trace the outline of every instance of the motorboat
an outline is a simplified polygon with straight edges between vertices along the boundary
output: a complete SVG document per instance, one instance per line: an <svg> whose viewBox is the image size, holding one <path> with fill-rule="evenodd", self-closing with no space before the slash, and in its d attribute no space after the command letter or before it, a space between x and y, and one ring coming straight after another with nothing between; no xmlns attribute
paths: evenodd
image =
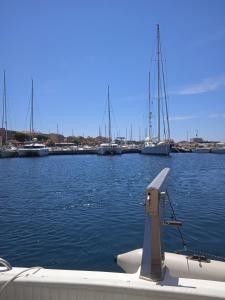
<svg viewBox="0 0 225 300"><path fill-rule="evenodd" d="M17 152L19 157L31 157L38 156L36 157L43 156L47 156L49 152L48 146L47 148L44 144L40 143L38 143L36 139L33 139L33 141L26 143L25 143L23 147L19 148L18 148Z"/></svg>

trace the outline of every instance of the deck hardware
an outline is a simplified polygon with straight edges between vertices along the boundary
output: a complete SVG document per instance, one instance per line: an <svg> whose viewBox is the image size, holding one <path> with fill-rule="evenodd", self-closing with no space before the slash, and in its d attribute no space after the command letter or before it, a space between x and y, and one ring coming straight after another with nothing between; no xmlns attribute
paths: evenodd
<svg viewBox="0 0 225 300"><path fill-rule="evenodd" d="M163 225L176 226L182 226L182 222L181 221L173 220L168 220L170 221L165 221L164 220Z"/></svg>
<svg viewBox="0 0 225 300"><path fill-rule="evenodd" d="M193 256L188 256L187 259L193 260L197 261L202 262L210 263L211 261L209 258L204 255L191 255Z"/></svg>
<svg viewBox="0 0 225 300"><path fill-rule="evenodd" d="M148 186L146 190L145 203L145 215L146 213L145 222L145 226L143 248L140 276L141 279L156 281L159 281L163 279L165 271L164 258L164 252L161 246L160 229L160 223L161 225L160 216L160 202L161 198L164 194L161 195L161 189L165 181L170 170L169 168L164 168L159 174Z"/></svg>

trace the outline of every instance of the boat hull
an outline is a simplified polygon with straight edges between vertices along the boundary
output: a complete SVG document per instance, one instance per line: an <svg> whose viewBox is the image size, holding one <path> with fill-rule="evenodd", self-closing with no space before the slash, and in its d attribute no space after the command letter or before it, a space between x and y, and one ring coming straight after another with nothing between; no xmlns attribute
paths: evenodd
<svg viewBox="0 0 225 300"><path fill-rule="evenodd" d="M107 146L109 147L99 147L97 151L97 154L100 155L117 155L122 154L122 149L118 147L113 147Z"/></svg>
<svg viewBox="0 0 225 300"><path fill-rule="evenodd" d="M1 151L0 153L0 157L3 158L8 158L17 156L17 151L15 150L4 150L6 151Z"/></svg>
<svg viewBox="0 0 225 300"><path fill-rule="evenodd" d="M36 157L47 156L49 152L47 148L43 148L39 149L18 149L18 156L21 157Z"/></svg>
<svg viewBox="0 0 225 300"><path fill-rule="evenodd" d="M153 155L169 155L170 151L170 144L150 144L152 145L148 145L144 146L144 147L141 151L142 154Z"/></svg>
<svg viewBox="0 0 225 300"><path fill-rule="evenodd" d="M217 148L213 149L212 148L211 152L217 154L225 154L225 148L220 148L222 149L219 148L215 149Z"/></svg>
<svg viewBox="0 0 225 300"><path fill-rule="evenodd" d="M195 148L197 149L193 149L192 152L195 153L210 153L211 152L211 148Z"/></svg>

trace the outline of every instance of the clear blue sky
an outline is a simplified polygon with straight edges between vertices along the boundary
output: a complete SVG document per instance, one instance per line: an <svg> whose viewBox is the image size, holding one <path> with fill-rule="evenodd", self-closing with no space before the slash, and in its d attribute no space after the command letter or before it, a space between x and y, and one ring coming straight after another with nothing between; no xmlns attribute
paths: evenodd
<svg viewBox="0 0 225 300"><path fill-rule="evenodd" d="M225 1L221 0L170 1L118 0L18 0L0 0L0 71L6 70L9 112L9 128L21 130L29 130L27 115L31 89L31 77L35 81L35 129L44 132L56 132L57 122L60 132L70 136L73 128L74 134L97 136L99 125L104 126L103 116L105 109L108 83L110 87L114 114L113 123L113 131L125 135L126 128L133 127L133 134L137 139L140 129L143 136L146 125L147 91L147 78L155 42L155 24L160 24L163 53L166 58L167 84L169 96L169 109L172 137L176 140L185 139L188 131L189 138L195 135L196 129L203 138L225 140ZM2 74L0 91L2 95Z"/></svg>

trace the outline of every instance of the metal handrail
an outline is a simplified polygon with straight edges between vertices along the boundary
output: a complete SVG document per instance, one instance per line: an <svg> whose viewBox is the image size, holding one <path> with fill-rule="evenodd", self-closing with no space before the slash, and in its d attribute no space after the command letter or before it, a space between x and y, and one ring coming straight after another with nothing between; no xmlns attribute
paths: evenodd
<svg viewBox="0 0 225 300"><path fill-rule="evenodd" d="M163 279L164 273L164 253L161 248L160 229L160 205L161 189L168 175L170 170L169 168L164 168L158 175L148 186L146 189L145 204L145 211L146 213L144 239L142 258L140 276L140 278L148 280L159 281Z"/></svg>
<svg viewBox="0 0 225 300"><path fill-rule="evenodd" d="M12 267L9 262L8 262L2 258L0 258L0 267L2 265L3 266L7 269L3 271L8 271L12 269Z"/></svg>

